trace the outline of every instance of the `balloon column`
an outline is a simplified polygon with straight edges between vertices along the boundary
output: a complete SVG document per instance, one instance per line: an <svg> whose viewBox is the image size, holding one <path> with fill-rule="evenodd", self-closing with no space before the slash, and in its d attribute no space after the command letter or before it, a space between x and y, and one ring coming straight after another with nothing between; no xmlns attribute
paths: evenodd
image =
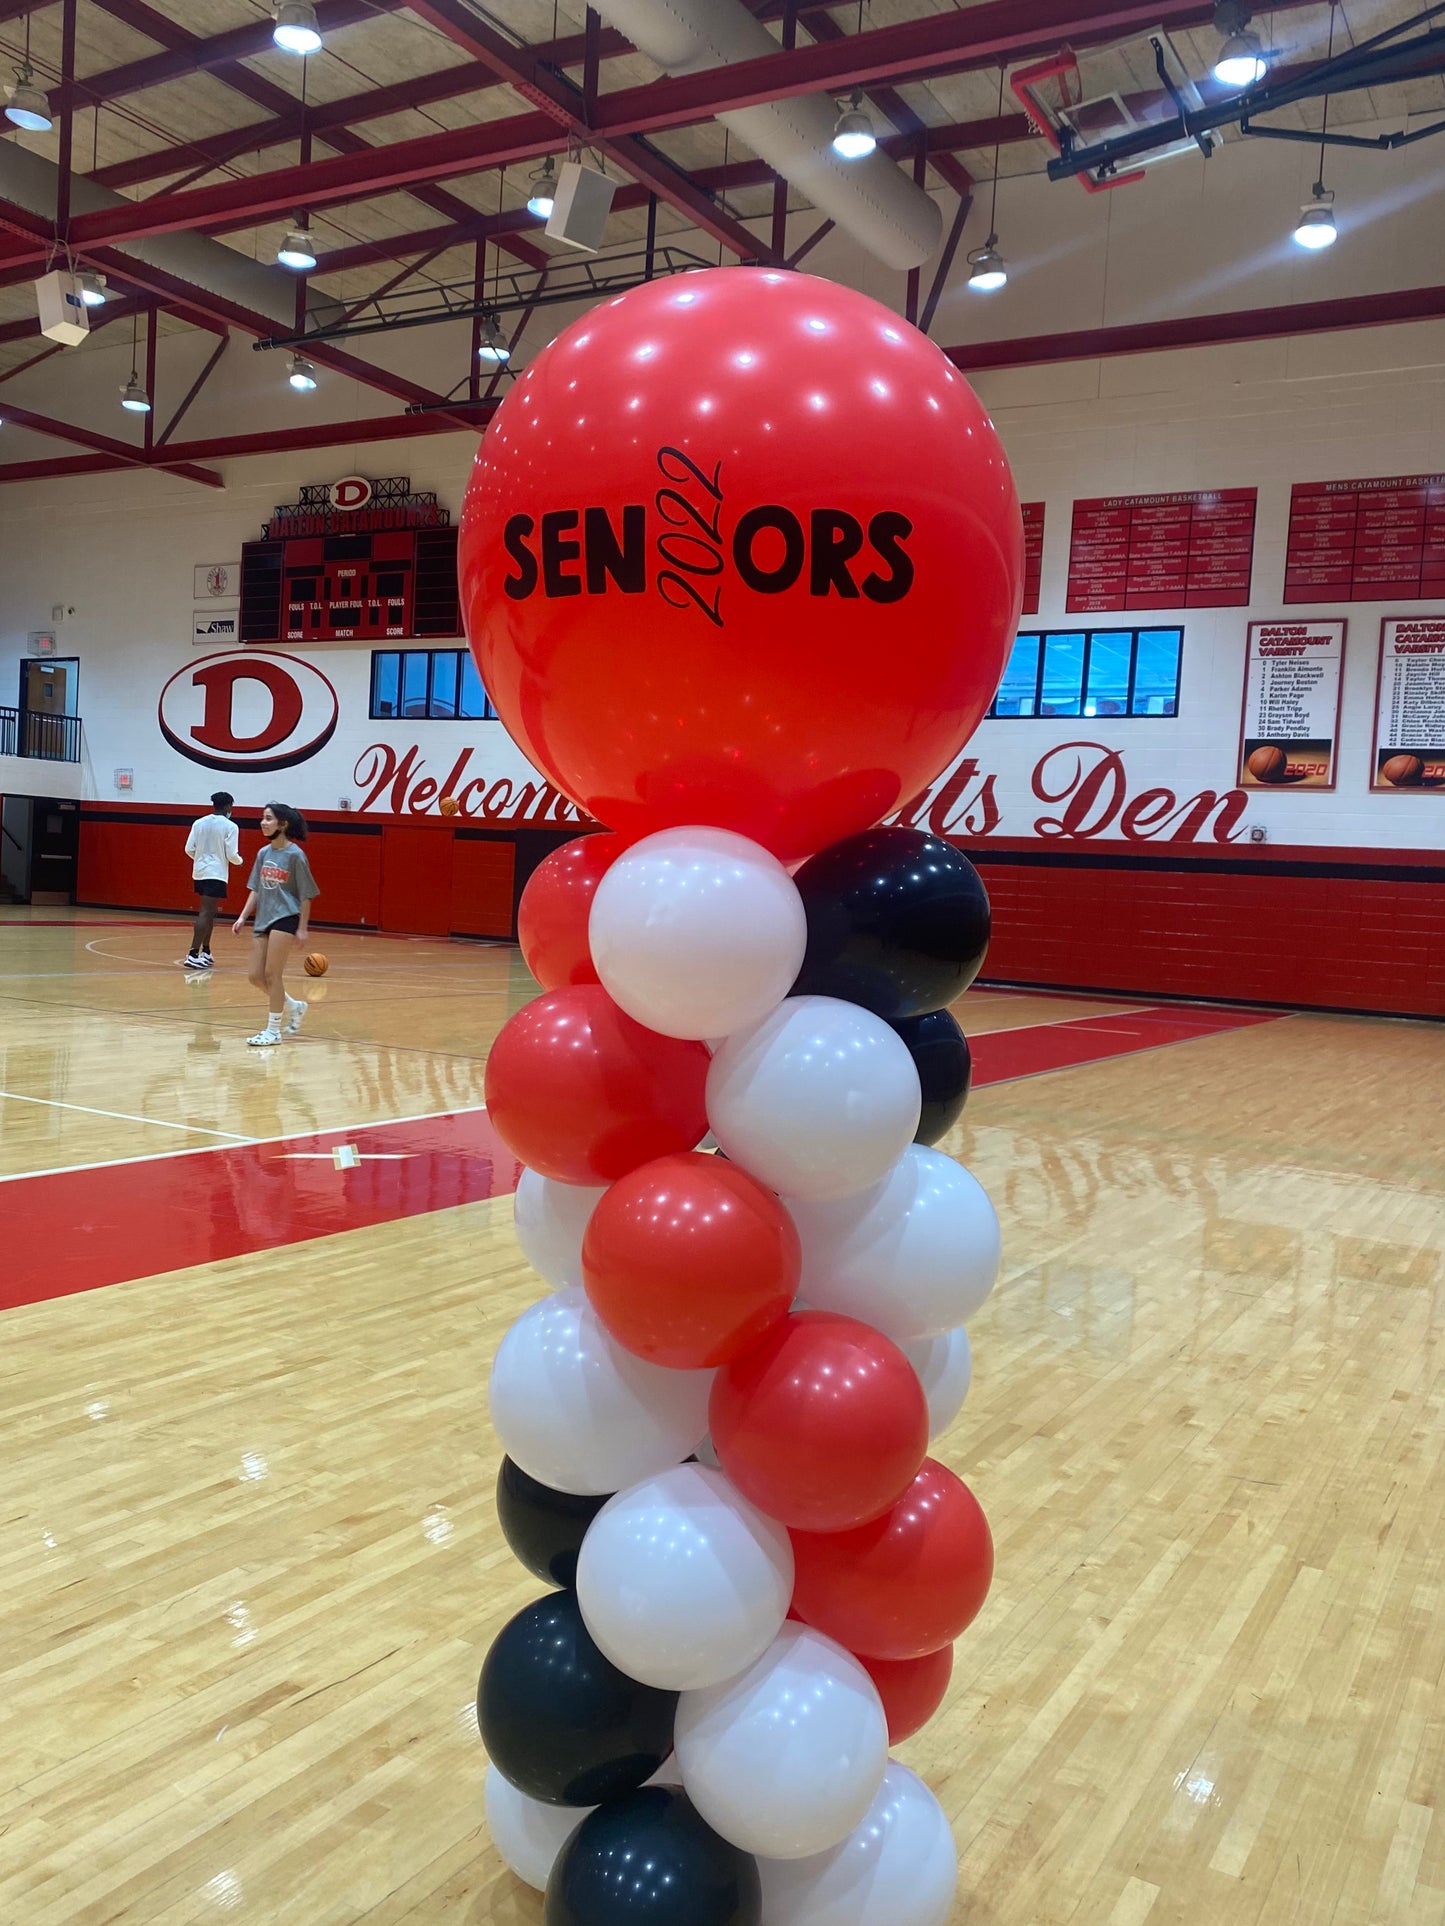
<svg viewBox="0 0 1445 1926"><path fill-rule="evenodd" d="M969 1382L968 1322L999 1268L998 1224L982 1188L934 1144L967 1098L968 1047L946 1007L978 973L988 938L988 903L973 867L943 840L878 820L905 807L954 757L991 699L1018 616L1023 541L1013 484L992 427L965 383L927 340L866 297L796 274L732 268L654 282L590 311L541 354L507 397L479 455L462 520L461 572L472 647L500 716L537 768L608 827L549 856L523 893L518 934L543 992L505 1025L486 1067L491 1122L527 1167L515 1199L521 1247L549 1289L503 1338L491 1376L491 1413L505 1451L497 1507L509 1545L550 1589L497 1635L477 1689L492 1839L519 1877L546 1891L546 1926L942 1926L952 1904L958 1856L937 1799L887 1751L931 1718L947 1689L953 1645L985 1601L993 1549L978 1500L927 1448L958 1412Z"/></svg>

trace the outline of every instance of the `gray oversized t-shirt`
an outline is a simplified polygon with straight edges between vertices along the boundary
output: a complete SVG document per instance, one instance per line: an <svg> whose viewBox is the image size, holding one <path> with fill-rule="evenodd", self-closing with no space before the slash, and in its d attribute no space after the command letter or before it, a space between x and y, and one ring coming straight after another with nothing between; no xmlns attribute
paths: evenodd
<svg viewBox="0 0 1445 1926"><path fill-rule="evenodd" d="M248 889L257 892L258 899L254 925L256 933L261 934L282 918L299 914L303 903L314 899L319 893L303 849L295 843L279 850L267 845L258 853L248 881Z"/></svg>

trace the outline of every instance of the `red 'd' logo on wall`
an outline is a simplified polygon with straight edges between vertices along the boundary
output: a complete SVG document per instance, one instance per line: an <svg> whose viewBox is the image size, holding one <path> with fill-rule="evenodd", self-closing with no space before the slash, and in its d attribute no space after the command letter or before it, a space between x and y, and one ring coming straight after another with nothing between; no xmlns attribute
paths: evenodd
<svg viewBox="0 0 1445 1926"><path fill-rule="evenodd" d="M157 711L161 735L179 754L207 768L229 772L274 771L292 767L316 755L333 738L339 718L339 702L333 685L313 664L290 654L260 650L211 656L182 668L163 686Z"/></svg>

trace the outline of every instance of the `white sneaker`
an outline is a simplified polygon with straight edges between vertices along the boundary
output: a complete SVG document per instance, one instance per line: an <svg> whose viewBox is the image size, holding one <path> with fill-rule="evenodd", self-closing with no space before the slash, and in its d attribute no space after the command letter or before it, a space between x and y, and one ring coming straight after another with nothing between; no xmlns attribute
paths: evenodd
<svg viewBox="0 0 1445 1926"><path fill-rule="evenodd" d="M246 1040L251 1047L267 1047L277 1045L282 1041L281 1033L273 1028L268 1028Z"/></svg>
<svg viewBox="0 0 1445 1926"><path fill-rule="evenodd" d="M300 1029L308 1010L308 1003L304 1000L291 998L288 994L286 1001L286 1019L284 1027L285 1034L296 1034Z"/></svg>

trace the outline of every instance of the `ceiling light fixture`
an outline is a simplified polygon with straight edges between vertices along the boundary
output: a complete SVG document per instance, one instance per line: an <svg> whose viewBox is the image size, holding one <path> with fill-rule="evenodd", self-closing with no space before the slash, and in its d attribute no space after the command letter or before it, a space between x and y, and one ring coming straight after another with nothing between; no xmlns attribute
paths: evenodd
<svg viewBox="0 0 1445 1926"><path fill-rule="evenodd" d="M1259 36L1252 31L1243 31L1226 38L1213 69L1215 79L1232 90L1243 90L1261 81L1268 72L1268 65Z"/></svg>
<svg viewBox="0 0 1445 1926"><path fill-rule="evenodd" d="M1312 252L1328 249L1339 237L1333 209L1334 194L1324 182L1330 96L1327 91L1323 99L1318 170L1310 200L1303 204L1292 237L1297 245ZM1333 58L1335 23L1335 0L1330 0L1329 33L1326 66Z"/></svg>
<svg viewBox="0 0 1445 1926"><path fill-rule="evenodd" d="M81 271L77 277L81 302L88 307L97 307L105 304L107 297L107 281L104 275L90 271Z"/></svg>
<svg viewBox="0 0 1445 1926"><path fill-rule="evenodd" d="M554 160L549 156L543 165L530 176L531 191L527 201L527 210L539 219L546 220L551 217L554 207L557 182Z"/></svg>
<svg viewBox="0 0 1445 1926"><path fill-rule="evenodd" d="M499 317L495 312L486 316L483 322L481 339L478 349L478 358L497 364L506 364L510 359L511 349L502 332Z"/></svg>
<svg viewBox="0 0 1445 1926"><path fill-rule="evenodd" d="M6 118L17 127L30 132L48 132L53 124L46 95L33 84L33 70L27 60L14 69L15 82L7 91Z"/></svg>
<svg viewBox="0 0 1445 1926"><path fill-rule="evenodd" d="M1258 34L1250 29L1252 10L1249 0L1214 0L1214 27L1224 41L1213 67L1213 76L1223 86L1235 91L1241 91L1261 81L1268 71L1269 63Z"/></svg>
<svg viewBox="0 0 1445 1926"><path fill-rule="evenodd" d="M305 56L319 51L323 44L315 7L309 0L281 0L276 8L273 40L276 46L287 52Z"/></svg>
<svg viewBox="0 0 1445 1926"><path fill-rule="evenodd" d="M297 272L306 272L316 268L317 258L309 229L303 221L287 232L277 252L277 259L279 263Z"/></svg>
<svg viewBox="0 0 1445 1926"><path fill-rule="evenodd" d="M1299 218L1292 237L1296 244L1310 251L1322 250L1334 244L1339 236L1332 206L1334 197L1333 191L1325 188L1322 182L1316 182L1312 191L1312 199L1302 205Z"/></svg>
<svg viewBox="0 0 1445 1926"><path fill-rule="evenodd" d="M862 88L854 88L847 106L841 109L837 117L831 143L834 153L844 160L854 160L866 157L876 150L877 138L871 117L863 104Z"/></svg>
<svg viewBox="0 0 1445 1926"><path fill-rule="evenodd" d="M314 390L318 385L314 366L310 360L299 354L292 354L288 378L289 384L295 390L304 392Z"/></svg>
<svg viewBox="0 0 1445 1926"><path fill-rule="evenodd" d="M983 245L966 256L969 268L968 285L974 292L989 293L1002 289L1007 283L1008 275L1005 260L998 247L996 218L1001 142L996 138L992 178L989 234ZM1001 62L1000 69L996 127L1001 125L1005 70Z"/></svg>
<svg viewBox="0 0 1445 1926"><path fill-rule="evenodd" d="M151 404L148 394L140 382L137 369L133 368L128 381L120 390L122 408L129 412L144 413L150 412Z"/></svg>

